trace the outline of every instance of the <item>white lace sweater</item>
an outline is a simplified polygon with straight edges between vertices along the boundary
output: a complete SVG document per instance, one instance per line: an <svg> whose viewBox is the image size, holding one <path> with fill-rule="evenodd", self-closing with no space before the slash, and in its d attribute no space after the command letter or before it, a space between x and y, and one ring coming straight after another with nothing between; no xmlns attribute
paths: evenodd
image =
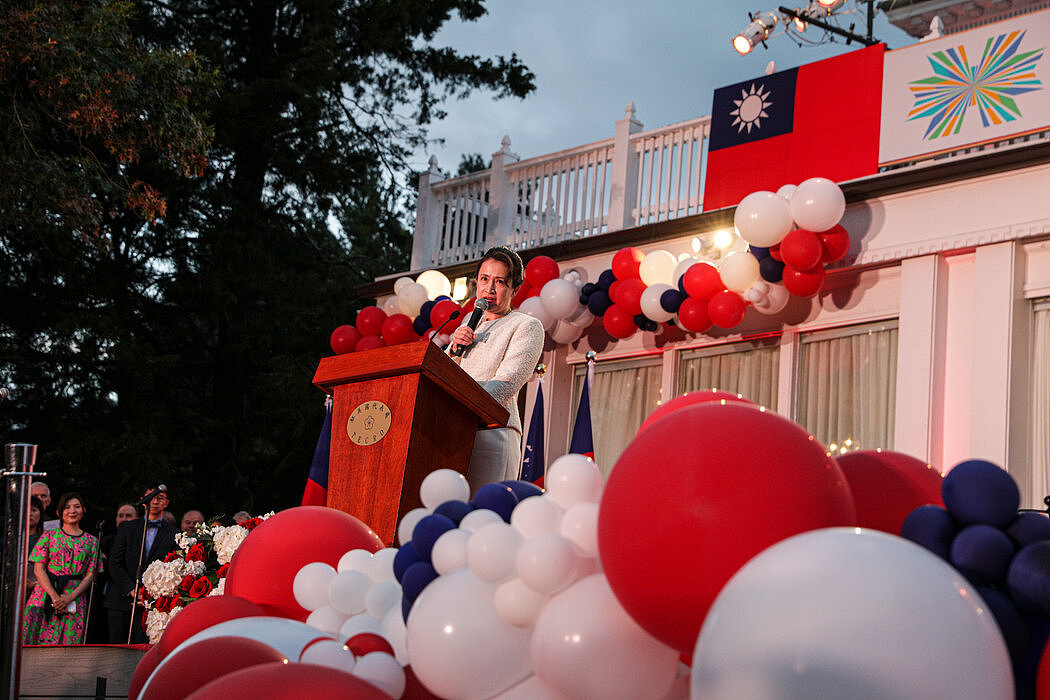
<svg viewBox="0 0 1050 700"><path fill-rule="evenodd" d="M483 321L475 331L475 342L467 348L459 359L460 366L503 406L510 412L508 427L521 432L522 426L517 406L517 394L533 373L542 353L544 341L544 330L540 321L528 315L513 310L506 315L491 321Z"/></svg>

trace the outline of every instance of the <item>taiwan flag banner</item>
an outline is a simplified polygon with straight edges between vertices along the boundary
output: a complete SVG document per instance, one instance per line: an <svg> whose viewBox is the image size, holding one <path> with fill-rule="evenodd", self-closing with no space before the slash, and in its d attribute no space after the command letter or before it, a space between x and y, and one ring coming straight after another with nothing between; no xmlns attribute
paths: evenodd
<svg viewBox="0 0 1050 700"><path fill-rule="evenodd" d="M758 190L776 191L780 186L819 176L840 182L873 174L877 171L884 48L882 44L718 89L713 98L703 206L705 212L738 204L744 196Z"/></svg>

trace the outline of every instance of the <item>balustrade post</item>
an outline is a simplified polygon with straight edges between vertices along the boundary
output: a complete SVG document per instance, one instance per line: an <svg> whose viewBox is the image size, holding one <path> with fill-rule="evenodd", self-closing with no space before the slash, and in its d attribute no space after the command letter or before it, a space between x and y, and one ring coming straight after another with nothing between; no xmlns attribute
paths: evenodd
<svg viewBox="0 0 1050 700"><path fill-rule="evenodd" d="M429 169L419 175L416 214L410 270L420 270L430 267L438 247L438 241L444 215L443 208L431 190L432 184L443 180L436 157L432 155L429 160Z"/></svg>
<svg viewBox="0 0 1050 700"><path fill-rule="evenodd" d="M506 134L501 141L501 149L493 154L490 174L488 212L488 225L485 246L504 245L513 248L514 224L517 206L517 195L512 189L505 170L505 165L518 162L518 156L510 150L511 139Z"/></svg>
<svg viewBox="0 0 1050 700"><path fill-rule="evenodd" d="M624 117L616 123L616 127L611 168L610 193L610 203L606 226L607 231L621 230L634 225L634 210L636 205L639 171L639 158L631 143L631 135L643 130L643 124L635 118L636 111L634 103L630 101L626 108Z"/></svg>

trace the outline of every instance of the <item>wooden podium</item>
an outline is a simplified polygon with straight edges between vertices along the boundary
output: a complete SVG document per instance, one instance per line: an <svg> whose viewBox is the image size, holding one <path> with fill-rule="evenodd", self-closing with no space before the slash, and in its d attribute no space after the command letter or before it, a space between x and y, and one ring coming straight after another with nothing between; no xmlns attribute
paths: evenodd
<svg viewBox="0 0 1050 700"><path fill-rule="evenodd" d="M347 512L369 525L389 546L393 543L400 516L421 504L418 491L425 476L438 468L450 468L466 474L477 429L504 427L509 419L508 412L434 343L423 341L322 358L312 383L334 396L327 506Z"/></svg>

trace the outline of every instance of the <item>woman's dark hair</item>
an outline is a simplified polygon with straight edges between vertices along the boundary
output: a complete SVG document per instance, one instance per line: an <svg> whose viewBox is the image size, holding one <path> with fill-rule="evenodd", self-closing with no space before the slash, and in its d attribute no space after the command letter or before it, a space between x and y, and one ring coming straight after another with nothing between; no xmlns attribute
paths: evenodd
<svg viewBox="0 0 1050 700"><path fill-rule="evenodd" d="M514 251L504 246L497 246L488 249L478 263L474 276L476 279L480 271L481 265L487 260L495 260L507 265L510 272L510 281L511 287L516 289L522 285L524 281L524 265L519 255Z"/></svg>
<svg viewBox="0 0 1050 700"><path fill-rule="evenodd" d="M42 501L37 497L33 496L30 500L30 509L37 509L40 514L36 527L31 532L38 534L42 533L44 518L44 507Z"/></svg>
<svg viewBox="0 0 1050 700"><path fill-rule="evenodd" d="M77 492L66 492L61 495L57 502L56 510L61 520L61 515L65 507L68 502L75 499L79 501L85 512L87 510L85 502L81 495Z"/></svg>

